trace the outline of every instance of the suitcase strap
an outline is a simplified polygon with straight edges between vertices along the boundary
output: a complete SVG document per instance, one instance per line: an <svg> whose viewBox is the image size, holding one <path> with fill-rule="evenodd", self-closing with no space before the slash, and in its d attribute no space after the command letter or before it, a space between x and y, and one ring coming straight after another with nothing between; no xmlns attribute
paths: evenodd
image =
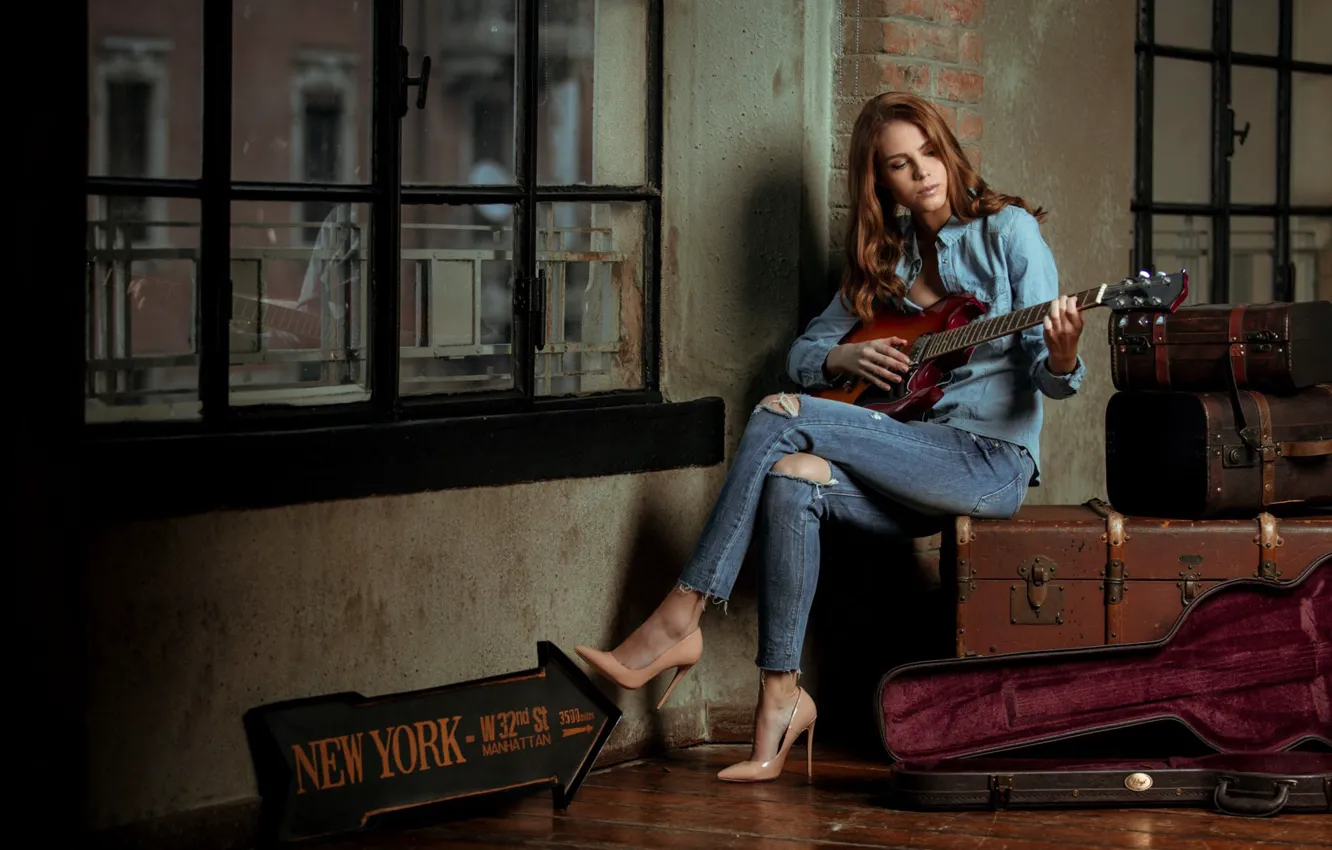
<svg viewBox="0 0 1332 850"><path fill-rule="evenodd" d="M1280 442L1274 442L1272 436L1272 421L1269 404L1265 393L1246 389L1243 393L1252 399L1258 415L1258 422L1256 428L1250 425L1242 402L1238 385L1241 379L1235 368L1236 359L1231 358L1232 368L1229 372L1229 393L1235 412L1235 418L1240 439L1260 459L1262 467L1262 481L1261 504L1265 507L1278 501L1275 491L1275 462L1278 457L1311 457L1332 455L1332 439Z"/></svg>

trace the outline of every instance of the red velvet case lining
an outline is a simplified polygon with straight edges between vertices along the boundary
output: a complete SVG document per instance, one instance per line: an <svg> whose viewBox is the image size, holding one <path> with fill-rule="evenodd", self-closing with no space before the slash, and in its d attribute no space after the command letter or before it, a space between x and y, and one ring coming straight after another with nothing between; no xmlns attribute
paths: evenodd
<svg viewBox="0 0 1332 850"><path fill-rule="evenodd" d="M892 670L880 684L882 741L893 759L921 766L1166 718L1180 719L1205 743L1222 753L1271 754L1311 740L1332 746L1332 556L1311 565L1296 583L1282 587L1250 579L1216 586L1197 598L1169 635L1154 643L913 664ZM966 771L976 762L969 759L951 768Z"/></svg>

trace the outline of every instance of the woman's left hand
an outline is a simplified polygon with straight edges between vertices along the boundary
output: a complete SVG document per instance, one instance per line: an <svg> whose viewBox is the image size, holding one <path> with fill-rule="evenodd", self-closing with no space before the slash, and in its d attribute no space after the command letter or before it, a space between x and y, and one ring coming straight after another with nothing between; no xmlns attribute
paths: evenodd
<svg viewBox="0 0 1332 850"><path fill-rule="evenodd" d="M1083 329L1083 319L1074 296L1063 295L1051 302L1050 311L1044 321L1044 332L1045 342L1048 349L1048 367L1054 374L1067 374L1073 372L1077 364L1079 339Z"/></svg>

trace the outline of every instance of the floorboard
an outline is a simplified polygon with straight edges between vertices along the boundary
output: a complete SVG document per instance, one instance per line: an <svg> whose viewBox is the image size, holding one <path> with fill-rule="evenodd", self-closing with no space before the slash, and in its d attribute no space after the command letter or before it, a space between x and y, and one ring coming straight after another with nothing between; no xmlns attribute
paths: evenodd
<svg viewBox="0 0 1332 850"><path fill-rule="evenodd" d="M884 795L887 771L881 762L816 752L813 781L805 779L803 745L798 745L779 781L747 785L724 783L714 777L719 769L746 756L747 746L701 746L673 752L657 759L614 767L590 774L567 812L553 811L549 794L538 794L466 815L410 828L384 829L321 843L328 850L403 850L407 848L489 848L506 846L641 850L645 848L754 848L758 850L855 847L930 850L1050 850L1054 848L1185 850L1247 850L1251 848L1332 848L1332 817L1322 814L1283 814L1266 820L1225 816L1203 809L1123 809L924 813L893 810Z"/></svg>

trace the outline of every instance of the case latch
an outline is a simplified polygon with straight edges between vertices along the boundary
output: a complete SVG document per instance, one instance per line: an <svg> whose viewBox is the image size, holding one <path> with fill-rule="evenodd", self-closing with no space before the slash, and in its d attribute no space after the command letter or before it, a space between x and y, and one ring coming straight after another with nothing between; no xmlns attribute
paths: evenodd
<svg viewBox="0 0 1332 850"><path fill-rule="evenodd" d="M1026 580L1025 586L1012 585L1010 591L1010 620L1012 624L1035 625L1063 624L1063 587L1052 583L1057 571L1056 563L1043 556L1035 556L1021 563L1017 573Z"/></svg>
<svg viewBox="0 0 1332 850"><path fill-rule="evenodd" d="M1186 606L1200 593L1200 588L1199 581L1201 577L1198 573L1192 570L1185 570L1180 572L1181 579L1177 584L1181 592L1181 605Z"/></svg>
<svg viewBox="0 0 1332 850"><path fill-rule="evenodd" d="M1012 775L996 775L992 774L989 778L990 804L993 809L1001 809L1006 807L1010 802L1012 791Z"/></svg>

